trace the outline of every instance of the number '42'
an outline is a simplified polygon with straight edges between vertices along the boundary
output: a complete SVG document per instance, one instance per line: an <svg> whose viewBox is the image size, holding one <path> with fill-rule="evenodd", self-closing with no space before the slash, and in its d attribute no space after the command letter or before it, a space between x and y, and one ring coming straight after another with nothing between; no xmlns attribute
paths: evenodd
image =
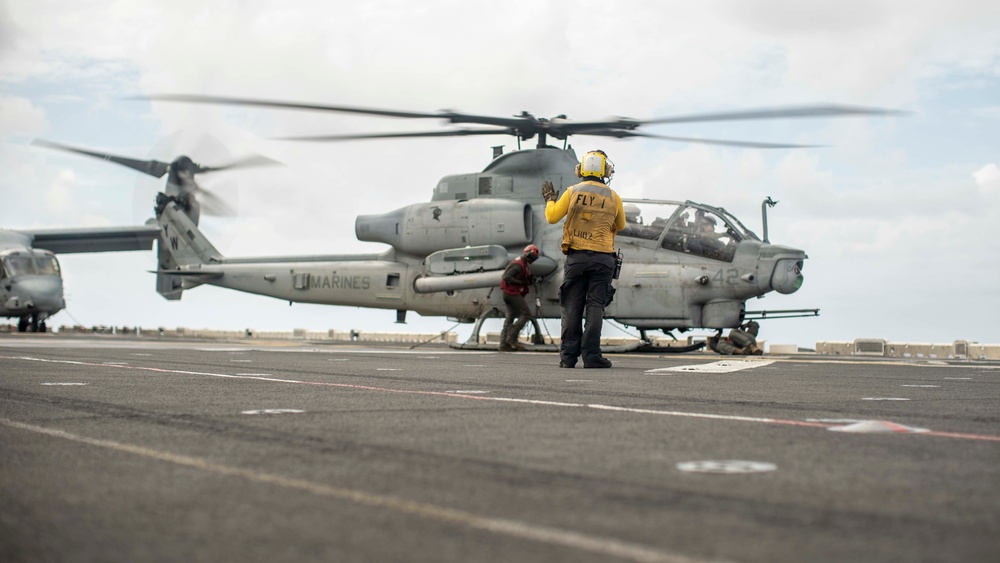
<svg viewBox="0 0 1000 563"><path fill-rule="evenodd" d="M735 268L730 268L732 269L720 270L712 277L712 281L720 284L735 285L739 279L739 270Z"/></svg>

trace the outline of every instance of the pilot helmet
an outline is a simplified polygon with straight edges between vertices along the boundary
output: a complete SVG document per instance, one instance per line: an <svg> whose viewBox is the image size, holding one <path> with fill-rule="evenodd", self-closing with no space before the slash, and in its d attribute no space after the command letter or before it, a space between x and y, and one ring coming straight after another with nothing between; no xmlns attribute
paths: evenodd
<svg viewBox="0 0 1000 563"><path fill-rule="evenodd" d="M624 211L627 222L638 222L641 212L640 208L634 204L628 203L623 206Z"/></svg>

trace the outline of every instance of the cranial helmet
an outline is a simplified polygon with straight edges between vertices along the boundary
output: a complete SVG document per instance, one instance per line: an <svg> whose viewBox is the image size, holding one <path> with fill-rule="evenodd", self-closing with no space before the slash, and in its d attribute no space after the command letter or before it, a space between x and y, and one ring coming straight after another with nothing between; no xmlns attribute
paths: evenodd
<svg viewBox="0 0 1000 563"><path fill-rule="evenodd" d="M576 172L577 176L582 178L591 177L610 179L614 173L614 165L603 151L599 150L595 150L585 154L576 168Z"/></svg>
<svg viewBox="0 0 1000 563"><path fill-rule="evenodd" d="M534 244L530 244L523 249L523 255L529 263L534 262L539 257L540 251L538 247Z"/></svg>

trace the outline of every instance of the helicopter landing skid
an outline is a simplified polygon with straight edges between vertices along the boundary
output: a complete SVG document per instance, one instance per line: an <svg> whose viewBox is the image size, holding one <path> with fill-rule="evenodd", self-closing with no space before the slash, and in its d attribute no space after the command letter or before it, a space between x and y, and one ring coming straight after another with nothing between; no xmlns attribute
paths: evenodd
<svg viewBox="0 0 1000 563"><path fill-rule="evenodd" d="M678 354L697 351L705 347L705 343L701 342L686 346L661 346L645 342L635 342L621 345L605 345L601 347L601 352L614 354L633 353ZM449 343L450 348L465 350L490 351L499 351L499 343L483 343L472 341L457 343ZM521 342L527 352L542 352L559 353L559 346L552 344L530 344Z"/></svg>
<svg viewBox="0 0 1000 563"><path fill-rule="evenodd" d="M645 338L639 341L618 345L608 345L600 347L603 353L627 353L632 352L669 354L693 352L705 347L705 342L699 342L685 346L663 346L655 345ZM491 351L499 351L499 343L481 342L480 333L484 321L489 318L505 317L503 313L498 309L494 307L483 312L476 320L469 338L466 342L450 342L448 347L464 350ZM559 352L559 347L554 344L545 344L537 320L531 319L534 330L530 344L523 344L525 351L544 352Z"/></svg>

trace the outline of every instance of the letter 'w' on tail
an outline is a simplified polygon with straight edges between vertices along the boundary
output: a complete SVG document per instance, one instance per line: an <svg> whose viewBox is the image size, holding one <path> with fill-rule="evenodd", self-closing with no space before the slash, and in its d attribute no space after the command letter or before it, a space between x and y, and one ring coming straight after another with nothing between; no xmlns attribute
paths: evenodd
<svg viewBox="0 0 1000 563"><path fill-rule="evenodd" d="M196 224L180 209L171 203L165 206L157 219L161 229L158 245L157 292L169 300L179 300L184 289L190 289L205 282L207 278L214 275L198 276L199 265L221 264L223 257L198 228Z"/></svg>

